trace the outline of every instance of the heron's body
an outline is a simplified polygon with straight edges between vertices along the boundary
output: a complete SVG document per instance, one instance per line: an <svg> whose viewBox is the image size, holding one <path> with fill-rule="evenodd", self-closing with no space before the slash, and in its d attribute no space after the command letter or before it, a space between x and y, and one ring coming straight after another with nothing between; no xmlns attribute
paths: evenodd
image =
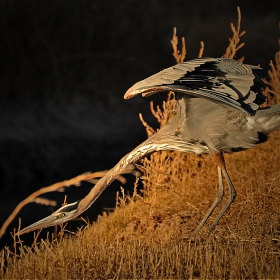
<svg viewBox="0 0 280 280"><path fill-rule="evenodd" d="M263 103L265 99L261 92L262 85L260 78L257 74L261 72L260 68L255 66L245 65L231 59L223 59L208 58L204 59L198 59L180 64L162 71L144 80L137 83L127 91L125 98L130 98L140 94L144 96L148 96L157 92L169 90L174 91L179 104L179 108L177 114L168 126L175 128L179 128L181 137L185 139L185 143L195 143L190 152L201 153L206 153L210 150L218 152L233 152L251 148L257 144L266 140L266 135L272 131L276 130L280 125L279 121L280 105L260 109L259 105Z"/></svg>
<svg viewBox="0 0 280 280"><path fill-rule="evenodd" d="M275 109L273 108L262 111L254 116L247 115L237 110L228 107L224 107L220 105L201 98L188 98L181 96L182 99L178 101L179 107L177 115L158 133L160 134L169 130L174 132L166 142L170 142L170 146L175 146L174 150L178 150L177 146L183 145L179 148L187 152L193 152L197 154L208 153L210 150L214 152L234 152L248 149L253 147L257 144L264 142L267 138L267 131L273 130L279 126L278 122L280 119L279 115L275 114L273 118L278 121L268 125L268 121L273 117L269 113Z"/></svg>
<svg viewBox="0 0 280 280"><path fill-rule="evenodd" d="M125 95L125 100L140 94L147 96L163 91L174 91L178 104L177 114L170 122L124 157L100 180L87 196L78 203L73 203L74 210L68 213L65 208L61 208L48 217L22 230L19 234L41 227L45 227L66 221L74 218L89 208L106 187L120 174L131 172L131 165L151 153L162 150L175 150L185 152L193 152L197 154L209 153L218 167L219 187L217 197L205 216L194 232L198 231L205 223L222 199L224 194L222 175L224 175L230 191L228 199L210 228L213 229L235 198L235 190L226 169L223 153L232 152L248 149L266 140L266 135L280 127L280 104L270 107L260 108L259 105L263 104L266 98L261 94L262 84L259 75L261 68L254 66L246 65L230 59L203 58L205 59L197 59L179 64L164 70L144 80L137 83L129 89Z"/></svg>

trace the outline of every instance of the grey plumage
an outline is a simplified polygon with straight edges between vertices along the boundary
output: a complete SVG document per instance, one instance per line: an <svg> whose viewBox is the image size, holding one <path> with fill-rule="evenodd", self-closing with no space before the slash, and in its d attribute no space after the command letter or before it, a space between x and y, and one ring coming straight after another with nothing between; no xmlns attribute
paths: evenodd
<svg viewBox="0 0 280 280"><path fill-rule="evenodd" d="M164 90L171 90L175 92L181 92L191 96L204 98L217 103L227 105L243 112L249 114L258 109L258 105L266 99L259 93L260 83L260 79L257 74L261 69L260 67L242 64L232 59L218 58L204 58L202 59L197 59L179 64L161 71L157 74L153 75L148 78L137 83L130 88L125 95L125 99L141 94L145 97ZM253 80L257 78L258 84L254 85L257 87L258 99L256 92L249 89L254 84Z"/></svg>
<svg viewBox="0 0 280 280"><path fill-rule="evenodd" d="M193 152L197 154L207 153L212 157L218 168L219 187L217 196L214 202L203 219L195 230L193 234L200 230L222 199L224 194L224 188L221 176L225 177L229 190L229 196L224 206L212 224L210 230L214 228L235 198L236 192L227 171L223 155L225 153L249 149L266 140L266 135L280 127L280 105L275 105L271 107L259 108L264 103L265 99L261 92L263 86L261 80L262 71L260 67L243 64L231 59L221 58L202 58L182 63L166 69L135 84L125 94L125 100L140 94L145 97L161 91L174 91L178 105L178 110L175 117L155 134L122 158L96 185L87 196L78 203L71 204L71 212L61 216L63 211L58 210L50 216L51 222L46 218L22 230L19 234L24 233L39 227L54 225L53 216L61 218L60 223L74 218L90 207L107 186L120 174L131 172L131 165L153 152L164 150L175 150L185 152Z"/></svg>

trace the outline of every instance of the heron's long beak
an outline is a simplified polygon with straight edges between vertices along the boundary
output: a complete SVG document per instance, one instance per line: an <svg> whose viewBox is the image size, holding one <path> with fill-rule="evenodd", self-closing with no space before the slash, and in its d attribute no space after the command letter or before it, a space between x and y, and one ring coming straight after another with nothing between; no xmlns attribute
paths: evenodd
<svg viewBox="0 0 280 280"><path fill-rule="evenodd" d="M49 216L34 223L29 226L24 228L15 234L18 235L19 235L30 232L31 231L42 228L45 228L53 225L57 223L53 223L57 220L56 216L54 216L53 214Z"/></svg>

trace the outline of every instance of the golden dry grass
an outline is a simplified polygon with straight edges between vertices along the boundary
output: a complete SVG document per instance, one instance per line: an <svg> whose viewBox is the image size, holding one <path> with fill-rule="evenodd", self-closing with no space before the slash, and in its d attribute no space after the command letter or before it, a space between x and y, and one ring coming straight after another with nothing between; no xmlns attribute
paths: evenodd
<svg viewBox="0 0 280 280"><path fill-rule="evenodd" d="M143 163L144 169L149 170L146 175L155 176L153 186L147 176L143 197L136 194L131 198L124 196L121 192L116 210L108 216L102 216L91 226L74 234L52 242L42 240L31 247L21 246L16 256L7 248L1 252L2 259L7 261L5 268L2 260L2 278L6 278L83 279L164 278L248 278L280 278L280 241L279 200L280 196L279 179L279 150L280 132L273 134L269 141L252 150L226 156L230 174L237 188L238 196L235 202L210 236L205 229L191 242L187 238L207 209L216 194L217 184L216 169L207 157L201 158L174 152L166 166L160 170L163 158L167 154L161 153ZM151 169L149 161L154 161Z"/></svg>
<svg viewBox="0 0 280 280"><path fill-rule="evenodd" d="M63 228L61 234L62 238L51 241L36 239L32 247L20 245L18 251L13 252L7 247L0 252L0 276L4 279L70 279L123 279L127 278L144 279L183 279L200 278L239 279L280 278L280 163L280 132L274 132L267 142L247 151L226 155L228 171L236 187L238 196L232 206L210 235L207 231L207 225L211 223L211 219L194 240L189 240L188 236L197 225L211 204L216 195L218 184L216 167L208 156L199 156L176 152L160 152L143 159L139 167L142 171L143 190L138 191L138 178L135 183L135 190L132 197L126 196L122 190L118 193L116 209L112 214L100 216L96 222L70 235L63 235ZM164 125L174 114L177 108L171 93L162 107L151 108L160 125ZM279 60L276 60L272 69L275 80L268 80L270 88L268 94L278 97L280 93L276 87L279 83L280 77L275 74L280 68ZM156 131L144 123L149 137Z"/></svg>

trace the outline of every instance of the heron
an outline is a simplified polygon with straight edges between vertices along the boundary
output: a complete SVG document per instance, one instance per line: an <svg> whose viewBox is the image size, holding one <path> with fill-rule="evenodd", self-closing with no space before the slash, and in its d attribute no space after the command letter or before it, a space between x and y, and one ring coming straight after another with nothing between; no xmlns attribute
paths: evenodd
<svg viewBox="0 0 280 280"><path fill-rule="evenodd" d="M43 228L63 223L75 218L89 208L100 195L118 175L132 172L135 163L154 152L166 150L199 154L209 154L217 166L218 176L218 191L213 203L201 221L193 231L191 236L197 233L205 224L224 196L223 176L229 190L227 199L208 230L212 231L228 209L236 197L236 191L227 170L223 153L231 153L252 148L258 144L267 140L267 135L280 127L280 105L265 106L266 97L262 94L263 84L262 79L263 71L260 67L241 63L235 60L226 58L199 58L181 63L161 71L135 84L125 93L124 98L128 99L138 95L145 97L160 92L173 91L178 104L176 114L167 124L125 156L102 178L98 182L84 198L73 203L63 206L49 216L21 230L17 234L22 234L39 228Z"/></svg>

